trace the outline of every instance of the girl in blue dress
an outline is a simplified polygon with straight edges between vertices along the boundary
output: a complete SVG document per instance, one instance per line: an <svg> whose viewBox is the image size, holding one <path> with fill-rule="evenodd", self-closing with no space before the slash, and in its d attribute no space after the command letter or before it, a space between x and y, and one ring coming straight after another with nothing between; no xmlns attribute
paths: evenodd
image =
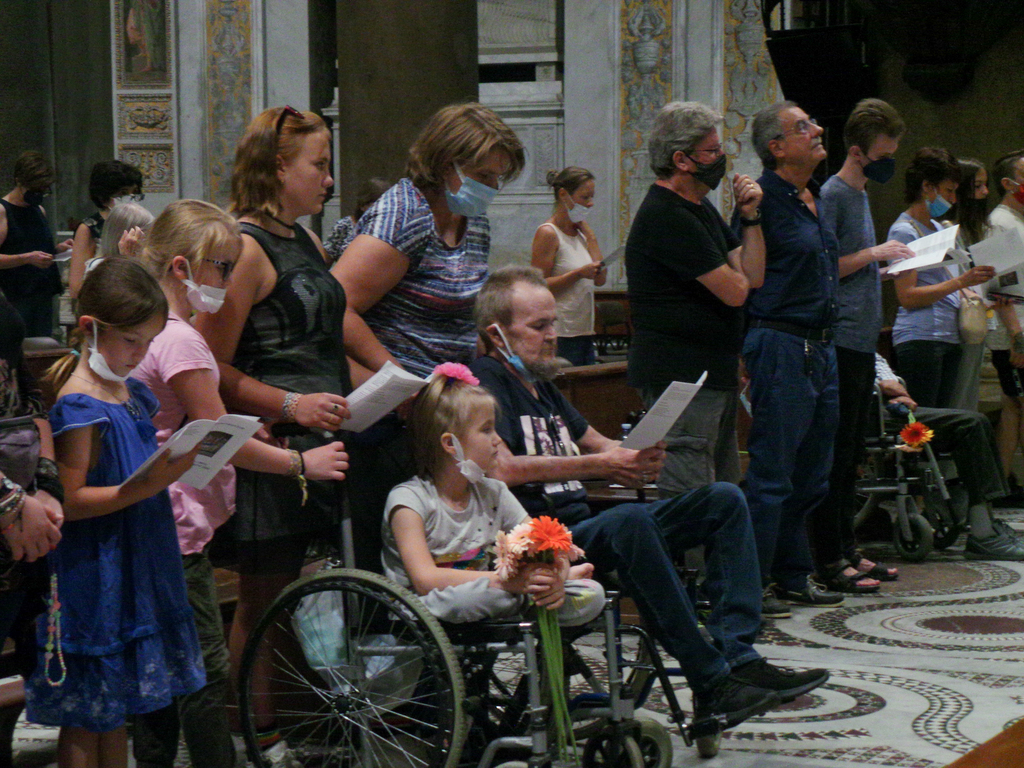
<svg viewBox="0 0 1024 768"><path fill-rule="evenodd" d="M49 374L59 398L50 413L60 477L66 493L63 538L51 557L51 607L38 623L39 662L26 686L28 719L35 722L61 726L58 757L60 768L122 768L127 765L126 717L167 707L175 696L190 693L204 686L205 676L196 630L187 598L174 521L166 488L191 466L195 451L174 461L159 459L143 478L123 483L157 448L151 418L159 404L142 382L128 378L166 322L167 302L157 282L141 265L124 259L107 259L88 274L79 293L78 354L64 357Z"/></svg>

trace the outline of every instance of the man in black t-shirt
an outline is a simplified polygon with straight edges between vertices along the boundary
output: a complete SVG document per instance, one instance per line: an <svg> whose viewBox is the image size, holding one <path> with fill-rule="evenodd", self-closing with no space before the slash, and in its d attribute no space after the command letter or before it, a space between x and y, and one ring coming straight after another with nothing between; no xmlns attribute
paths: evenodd
<svg viewBox="0 0 1024 768"><path fill-rule="evenodd" d="M747 176L736 175L731 183L743 225L742 241L729 228L706 196L720 184L727 163L717 129L722 115L698 102L673 102L664 106L657 116L649 143L650 162L657 177L637 212L626 245L625 260L633 328L629 359L629 379L649 408L672 381L695 381L707 370L707 381L667 436L666 464L657 484L663 498L720 481L739 483L740 473L736 434L736 414L738 402L738 363L744 328L742 307L750 289L758 287L764 279L764 244L759 224L760 186Z"/></svg>
<svg viewBox="0 0 1024 768"><path fill-rule="evenodd" d="M743 495L735 485L719 483L653 503L624 504L593 515L580 480L603 477L633 488L657 476L664 458L662 444L640 451L626 449L593 429L550 381L556 371L555 300L538 269L515 266L493 272L477 297L475 312L478 331L488 352L470 367L498 402L497 431L504 441L492 476L507 483L531 514L552 514L567 524L590 562L606 572L615 570L657 637L678 661L694 694L696 718L723 717L729 727L818 686L829 677L825 669L798 673L769 665L752 647L760 624L761 589L752 529ZM692 604L675 570L673 558L696 546L704 547L707 567L705 590L714 607L708 626L714 645L701 636Z"/></svg>

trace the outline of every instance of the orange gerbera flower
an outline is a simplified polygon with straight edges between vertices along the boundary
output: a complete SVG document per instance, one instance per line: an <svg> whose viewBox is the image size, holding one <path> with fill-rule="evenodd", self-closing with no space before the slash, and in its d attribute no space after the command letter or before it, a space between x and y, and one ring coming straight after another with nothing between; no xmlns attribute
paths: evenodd
<svg viewBox="0 0 1024 768"><path fill-rule="evenodd" d="M933 438L935 432L922 423L916 421L906 425L900 432L900 436L907 445L913 448L921 448Z"/></svg>
<svg viewBox="0 0 1024 768"><path fill-rule="evenodd" d="M531 536L536 552L551 550L569 552L572 546L571 535L565 526L556 520L548 516L542 516L531 520Z"/></svg>

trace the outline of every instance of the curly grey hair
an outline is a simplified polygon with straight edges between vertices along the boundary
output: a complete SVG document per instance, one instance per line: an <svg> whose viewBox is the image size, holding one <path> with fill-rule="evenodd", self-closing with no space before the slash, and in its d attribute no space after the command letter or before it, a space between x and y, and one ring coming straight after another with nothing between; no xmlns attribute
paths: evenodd
<svg viewBox="0 0 1024 768"><path fill-rule="evenodd" d="M650 166L657 177L661 179L669 179L676 170L673 160L674 154L679 151L688 152L722 122L722 115L711 107L699 102L685 102L675 101L666 104L660 109L655 119L649 142L649 152Z"/></svg>
<svg viewBox="0 0 1024 768"><path fill-rule="evenodd" d="M798 106L795 102L787 100L774 104L759 111L754 118L751 131L753 146L765 169L774 170L777 166L777 162L769 147L769 142L779 137L783 132L780 116L782 111Z"/></svg>

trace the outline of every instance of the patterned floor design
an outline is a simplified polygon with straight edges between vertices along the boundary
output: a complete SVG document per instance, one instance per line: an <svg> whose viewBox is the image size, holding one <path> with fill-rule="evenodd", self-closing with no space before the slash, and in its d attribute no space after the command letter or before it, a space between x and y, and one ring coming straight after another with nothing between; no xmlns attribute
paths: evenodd
<svg viewBox="0 0 1024 768"><path fill-rule="evenodd" d="M719 757L704 760L675 733L673 766L748 768L851 768L855 766L897 766L901 768L941 768L1024 716L1024 563L964 561L962 540L945 551L933 553L924 564L901 564L884 544L869 549L870 557L899 565L902 577L873 596L848 597L843 607L829 610L795 609L793 618L768 623L758 650L775 663L804 668L824 666L832 671L827 685L768 715L747 722L723 735ZM38 768L55 764L55 731L21 723L15 735L15 766ZM665 695L655 688L642 714L669 724ZM1000 515L1019 530L1024 530L1024 512L1004 512ZM680 680L677 692L685 708L689 709L689 693ZM183 755L178 764L189 765Z"/></svg>

